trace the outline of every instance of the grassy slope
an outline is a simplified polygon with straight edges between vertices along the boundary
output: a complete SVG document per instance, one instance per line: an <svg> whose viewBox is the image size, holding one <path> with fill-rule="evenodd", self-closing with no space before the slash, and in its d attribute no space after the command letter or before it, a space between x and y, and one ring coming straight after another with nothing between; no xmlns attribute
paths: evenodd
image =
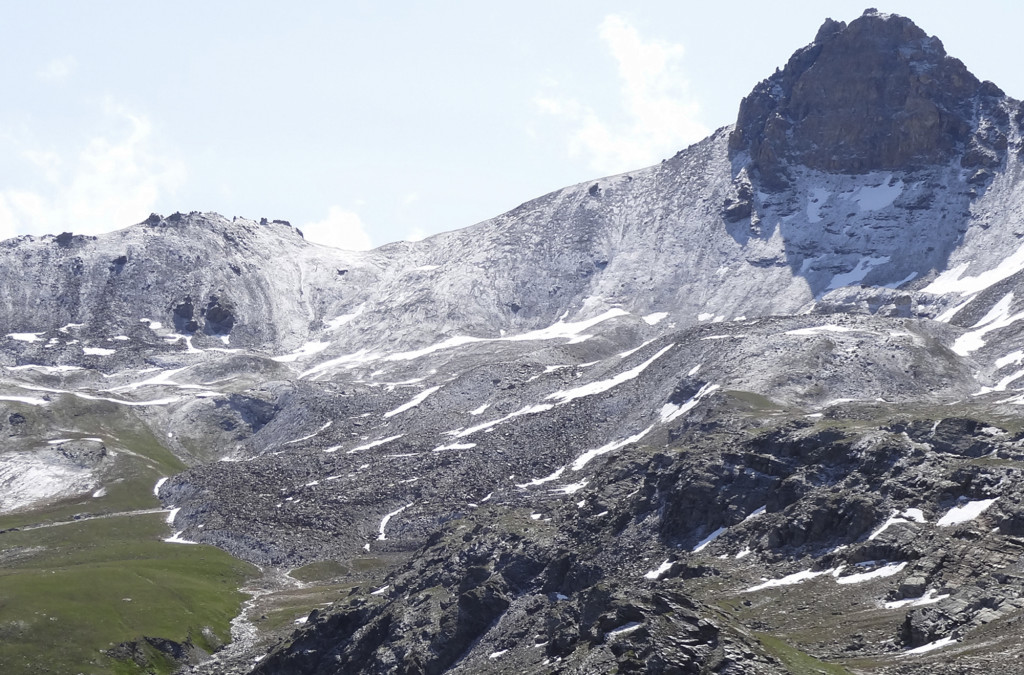
<svg viewBox="0 0 1024 675"><path fill-rule="evenodd" d="M98 651L144 635L162 637L182 642L189 637L200 647L213 648L202 632L207 627L221 642L229 640L229 625L245 596L236 590L255 569L215 548L164 543L167 527L162 514L103 519L29 531L7 533L0 538L0 554L12 557L0 570L0 673L105 673L114 671L114 663Z"/></svg>
<svg viewBox="0 0 1024 675"><path fill-rule="evenodd" d="M52 672L92 674L145 672L130 662L116 662L101 652L115 645L145 636L168 638L180 642L190 637L197 646L208 650L229 639L229 623L246 597L237 590L257 569L215 548L162 542L170 533L163 513L132 515L68 522L75 518L161 508L152 488L159 478L175 474L185 467L135 415L134 409L69 401L49 411L55 419L47 421L66 437L98 436L117 457L102 476L106 494L95 499L89 493L0 518L0 555L0 674L9 675ZM170 672L172 664L147 647L155 672ZM28 530L26 526L64 522L55 526Z"/></svg>

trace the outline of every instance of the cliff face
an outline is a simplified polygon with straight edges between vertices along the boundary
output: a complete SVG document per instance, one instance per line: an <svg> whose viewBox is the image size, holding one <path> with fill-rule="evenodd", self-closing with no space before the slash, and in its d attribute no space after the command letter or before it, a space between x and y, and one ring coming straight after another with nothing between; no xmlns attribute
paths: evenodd
<svg viewBox="0 0 1024 675"><path fill-rule="evenodd" d="M237 345L269 347L288 343L298 331L304 338L311 321L322 313L340 279L338 269L353 268L349 280L361 276L360 255L321 249L306 243L298 231L282 222L258 223L241 219L230 221L214 214L190 213L161 218L155 215L143 223L98 238L70 234L12 239L0 244L0 323L8 332L53 330L68 324L83 324L84 331L101 338L137 330L141 319L162 324L167 332L233 339Z"/></svg>
<svg viewBox="0 0 1024 675"><path fill-rule="evenodd" d="M826 172L857 173L911 169L957 161L967 168L993 168L1006 159L1008 115L1000 104L1005 96L994 84L979 82L960 61L947 55L939 39L927 35L907 18L884 15L871 10L849 24L827 20L812 44L794 54L785 67L760 84L742 101L736 127L729 141L733 157L743 152L767 189L778 190L790 185L787 166L798 165Z"/></svg>

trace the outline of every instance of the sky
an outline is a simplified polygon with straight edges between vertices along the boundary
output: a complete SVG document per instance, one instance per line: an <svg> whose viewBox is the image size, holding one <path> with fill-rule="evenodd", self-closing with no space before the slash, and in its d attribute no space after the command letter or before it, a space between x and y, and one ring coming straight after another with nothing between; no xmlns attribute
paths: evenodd
<svg viewBox="0 0 1024 675"><path fill-rule="evenodd" d="M287 219L312 241L347 249L364 249L472 225L561 187L654 164L734 120L740 99L811 39L826 17L849 22L861 14L869 1L696 2L684 0L519 0L514 3L397 0L284 3L259 0L177 0L171 4L115 0L0 2L0 239L26 234L99 233L127 227L155 213L213 211L229 217ZM876 8L910 17L980 78L994 81L1010 96L1024 99L1024 69L1019 68L1019 27L1024 24L1024 3L1000 1L895 0Z"/></svg>

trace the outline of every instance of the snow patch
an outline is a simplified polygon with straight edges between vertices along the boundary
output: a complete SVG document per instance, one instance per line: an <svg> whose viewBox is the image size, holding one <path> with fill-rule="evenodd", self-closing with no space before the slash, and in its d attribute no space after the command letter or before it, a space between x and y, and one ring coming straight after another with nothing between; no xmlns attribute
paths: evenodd
<svg viewBox="0 0 1024 675"><path fill-rule="evenodd" d="M288 445L298 443L310 439L314 437L331 426L333 422L332 421L328 421L317 430L310 434L306 436L286 442L284 445Z"/></svg>
<svg viewBox="0 0 1024 675"><path fill-rule="evenodd" d="M558 405L566 404L578 398L599 394L609 390L625 382L636 378L650 365L673 347L674 343L661 349L651 358L637 366L608 379L590 383L570 390L555 392L547 396L546 399L558 399Z"/></svg>
<svg viewBox="0 0 1024 675"><path fill-rule="evenodd" d="M164 542L169 543L192 545L198 545L198 542L187 540L180 537L184 530L174 533L171 537L163 539Z"/></svg>
<svg viewBox="0 0 1024 675"><path fill-rule="evenodd" d="M566 467L561 467L546 477L534 479L526 483L516 485L516 487L523 489L555 481L559 479L564 472Z"/></svg>
<svg viewBox="0 0 1024 675"><path fill-rule="evenodd" d="M887 602L883 604L886 609L897 609L907 607L913 607L929 605L939 602L950 597L950 594L946 594L938 595L936 590L930 588L925 594L920 597Z"/></svg>
<svg viewBox="0 0 1024 675"><path fill-rule="evenodd" d="M378 541L382 541L386 540L385 529L390 520L395 516L398 515L414 504L409 503L385 515L381 521L379 528L379 534L377 538Z"/></svg>
<svg viewBox="0 0 1024 675"><path fill-rule="evenodd" d="M767 580L762 583L746 589L742 592L752 592L770 588L799 584L818 577L836 572L836 568L826 570L818 571L817 572L809 570L794 573L779 579Z"/></svg>
<svg viewBox="0 0 1024 675"><path fill-rule="evenodd" d="M666 403L662 408L660 412L661 423L668 423L673 421L686 413L695 407L706 396L720 388L720 385L707 383L693 396L683 404L677 405L670 403Z"/></svg>
<svg viewBox="0 0 1024 675"><path fill-rule="evenodd" d="M851 200L856 201L861 211L874 211L888 207L901 195L904 189L903 180L898 180L890 185L891 175L884 179L882 184L875 186L860 186L854 194Z"/></svg>
<svg viewBox="0 0 1024 675"><path fill-rule="evenodd" d="M372 362L380 358L378 355L366 349L362 349L352 354L349 354L333 358L318 364L300 374L298 379L304 379L311 376L315 376L339 366L343 366L347 369L351 369L363 364Z"/></svg>
<svg viewBox="0 0 1024 675"><path fill-rule="evenodd" d="M82 352L86 355L101 356L107 356L115 354L116 350L107 348L95 347L84 347Z"/></svg>
<svg viewBox="0 0 1024 675"><path fill-rule="evenodd" d="M842 274L834 275L826 291L832 290L860 283L874 268L886 263L890 260L890 256L884 256L876 257L868 256L861 259L851 271Z"/></svg>
<svg viewBox="0 0 1024 675"><path fill-rule="evenodd" d="M94 489L95 481L91 472L85 469L64 464L61 459L49 452L5 454L0 462L0 514L27 507L41 502L82 493Z"/></svg>
<svg viewBox="0 0 1024 675"><path fill-rule="evenodd" d="M329 342L312 341L307 343L302 346L295 352L288 354L279 356L271 357L273 361L285 363L295 362L299 359L319 353L327 349L332 344Z"/></svg>
<svg viewBox="0 0 1024 675"><path fill-rule="evenodd" d="M997 498L983 500L969 501L952 508L941 518L935 523L940 527L947 527L971 521L977 518L995 502Z"/></svg>
<svg viewBox="0 0 1024 675"><path fill-rule="evenodd" d="M455 443L451 444L443 445L433 449L432 452L442 452L450 450L465 450L477 447L477 444L473 443Z"/></svg>
<svg viewBox="0 0 1024 675"><path fill-rule="evenodd" d="M1015 252L1000 262L998 266L973 277L962 277L971 263L965 262L950 270L943 272L932 282L920 291L935 294L958 293L962 296L979 293L997 283L1019 272L1024 269L1024 245L1021 245Z"/></svg>
<svg viewBox="0 0 1024 675"><path fill-rule="evenodd" d="M908 565L905 562L887 564L871 571L859 573L839 577L835 580L840 584L854 584L869 581L874 579L892 576L899 573Z"/></svg>
<svg viewBox="0 0 1024 675"><path fill-rule="evenodd" d="M653 425L631 437L617 441L612 442L596 449L588 450L575 459L571 466L572 471L579 471L583 469L589 461L596 457L640 441L644 437L654 428Z"/></svg>
<svg viewBox="0 0 1024 675"><path fill-rule="evenodd" d="M695 553L700 552L728 530L728 527L720 527L714 531L698 543L691 551Z"/></svg>
<svg viewBox="0 0 1024 675"><path fill-rule="evenodd" d="M6 401L17 402L29 405L40 406L48 405L49 402L40 398L16 396L0 395L0 401Z"/></svg>
<svg viewBox="0 0 1024 675"><path fill-rule="evenodd" d="M489 430L503 423L520 416L527 415L538 414L552 409L555 405L547 404L539 404L525 407L502 418L474 426L456 433L456 437L464 437L482 431Z"/></svg>
<svg viewBox="0 0 1024 675"><path fill-rule="evenodd" d="M630 633L636 630L642 626L642 624L638 622L630 622L609 631L606 635L608 637L616 637Z"/></svg>
<svg viewBox="0 0 1024 675"><path fill-rule="evenodd" d="M915 508L908 508L901 513L894 511L887 520L869 535L868 540L870 541L875 539L888 529L892 525L900 523L915 522L922 523L926 522L923 512L919 509Z"/></svg>
<svg viewBox="0 0 1024 675"><path fill-rule="evenodd" d="M567 484L556 489L553 492L565 495L572 495L585 487L588 483L588 479L583 479L582 481L575 483Z"/></svg>
<svg viewBox="0 0 1024 675"><path fill-rule="evenodd" d="M913 654L920 654L925 653L942 648L956 641L951 635L938 640L913 649L908 650L904 653L908 655Z"/></svg>
<svg viewBox="0 0 1024 675"><path fill-rule="evenodd" d="M828 190L823 188L815 188L811 190L811 197L808 201L806 209L807 218L809 223L816 223L821 221L820 210L828 200L832 193Z"/></svg>
<svg viewBox="0 0 1024 675"><path fill-rule="evenodd" d="M766 505L760 507L756 509L747 516L740 522L746 522L751 520L765 513L766 509Z"/></svg>
<svg viewBox="0 0 1024 675"><path fill-rule="evenodd" d="M843 326L828 324L824 325L804 328L787 331L785 335L796 335L801 336L816 335L825 332L849 332L853 329Z"/></svg>
<svg viewBox="0 0 1024 675"><path fill-rule="evenodd" d="M468 344L487 341L487 339L469 336L454 336L440 343L417 350L392 354L384 357L384 361L411 361L436 352Z"/></svg>
<svg viewBox="0 0 1024 675"><path fill-rule="evenodd" d="M10 333L6 336L14 340L32 343L38 341L43 333Z"/></svg>
<svg viewBox="0 0 1024 675"><path fill-rule="evenodd" d="M1024 311L1011 315L1009 311L1015 294L1011 291L1004 296L986 315L973 326L971 331L964 333L955 340L952 349L957 355L965 356L985 346L984 336L992 331L1009 326L1024 318Z"/></svg>
<svg viewBox="0 0 1024 675"><path fill-rule="evenodd" d="M582 337L582 333L588 329L607 320L630 314L619 308L613 308L593 318L574 322L565 322L561 319L546 328L540 329L517 335L501 338L507 341L518 341L547 340L565 338L572 340L578 340Z"/></svg>
<svg viewBox="0 0 1024 675"><path fill-rule="evenodd" d="M329 330L336 330L350 322L362 314L365 309L365 302L357 307L355 311L351 313L338 316L326 322L327 328Z"/></svg>
<svg viewBox="0 0 1024 675"><path fill-rule="evenodd" d="M439 390L442 386L436 386L424 390L408 402L397 408L384 414L383 417L387 419L413 408L417 406L432 394Z"/></svg>
<svg viewBox="0 0 1024 675"><path fill-rule="evenodd" d="M399 434L397 435L374 441L351 449L347 451L347 454L353 454L360 451L369 449L389 443L402 437L405 434ZM334 452L344 446L338 445L325 449L325 452Z"/></svg>

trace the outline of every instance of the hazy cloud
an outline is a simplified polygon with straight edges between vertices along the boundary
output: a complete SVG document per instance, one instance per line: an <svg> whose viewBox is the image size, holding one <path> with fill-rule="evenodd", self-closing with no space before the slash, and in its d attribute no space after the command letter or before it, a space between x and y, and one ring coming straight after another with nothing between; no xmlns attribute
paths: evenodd
<svg viewBox="0 0 1024 675"><path fill-rule="evenodd" d="M570 154L587 158L595 170L612 173L649 165L685 146L706 136L709 130L698 121L700 107L688 94L688 84L681 69L684 46L660 40L644 40L633 26L617 15L608 15L602 23L598 32L617 63L623 121L613 124L591 107L564 95L539 95L534 99L539 111L568 120L574 127L567 144Z"/></svg>
<svg viewBox="0 0 1024 675"><path fill-rule="evenodd" d="M77 68L77 62L75 58L67 55L66 57L54 59L37 71L37 76L41 79L49 81L61 81L67 79Z"/></svg>
<svg viewBox="0 0 1024 675"><path fill-rule="evenodd" d="M371 239L359 215L355 212L346 210L338 206L330 206L327 217L323 220L304 224L300 228L307 240L319 244L345 250L368 250L373 247Z"/></svg>
<svg viewBox="0 0 1024 675"><path fill-rule="evenodd" d="M422 241L424 239L429 235L422 227L417 227L412 228L405 237L405 241L414 242Z"/></svg>
<svg viewBox="0 0 1024 675"><path fill-rule="evenodd" d="M162 155L153 148L152 127L147 118L110 104L106 111L108 118L122 126L122 133L113 138L101 134L89 139L80 150L67 156L48 150L24 149L21 154L34 178L42 179L33 190L12 186L0 187L0 237L5 238L26 233L38 234L71 231L76 233L95 234L122 228L142 220L156 208L159 200L178 189L186 176L183 162Z"/></svg>

